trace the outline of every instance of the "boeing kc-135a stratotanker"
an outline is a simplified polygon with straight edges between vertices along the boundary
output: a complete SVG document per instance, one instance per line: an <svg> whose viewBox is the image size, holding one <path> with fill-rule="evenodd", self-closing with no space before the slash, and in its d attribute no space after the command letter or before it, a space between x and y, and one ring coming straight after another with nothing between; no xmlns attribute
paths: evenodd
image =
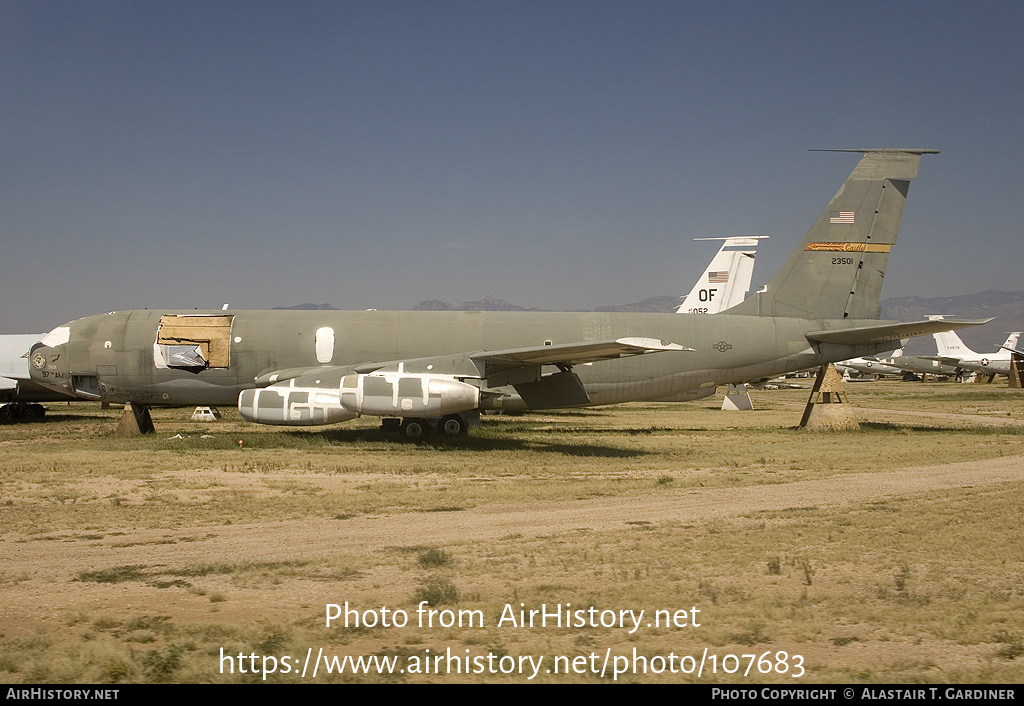
<svg viewBox="0 0 1024 706"><path fill-rule="evenodd" d="M879 298L888 257L896 242L910 180L916 178L921 157L937 150L907 149L862 149L858 164L776 276L759 292L715 317L649 313L364 311L127 311L87 317L54 329L30 350L33 381L87 399L145 405L235 405L245 419L260 423L297 426L331 424L369 415L400 419L407 434L414 436L433 426L448 434L460 433L480 410L582 407L640 400L683 401L708 396L720 385L764 379L841 360L891 350L897 340L985 322L953 320L880 323Z"/></svg>

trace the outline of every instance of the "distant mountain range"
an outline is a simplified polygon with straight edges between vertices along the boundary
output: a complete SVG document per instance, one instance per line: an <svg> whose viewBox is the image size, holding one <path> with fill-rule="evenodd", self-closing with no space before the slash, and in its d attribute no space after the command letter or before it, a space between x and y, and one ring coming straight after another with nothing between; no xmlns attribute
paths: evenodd
<svg viewBox="0 0 1024 706"><path fill-rule="evenodd" d="M487 295L481 300L463 303L456 305L436 300L424 300L413 306L411 310L424 311L544 311L540 309L522 307L497 298L491 295Z"/></svg>
<svg viewBox="0 0 1024 706"><path fill-rule="evenodd" d="M929 315L942 315L959 318L977 319L994 317L993 321L985 325L962 330L960 334L965 343L977 352L992 352L1004 341L1008 331L1024 331L1024 291L1012 292L990 290L981 293L948 297L923 298L913 296L882 300L882 319L905 321L919 320ZM423 311L546 311L541 309L522 307L489 295L476 301L453 304L436 300L423 300L410 309ZM680 305L680 296L659 296L628 304L602 306L592 311L603 312L636 312L671 313ZM931 337L917 337L908 347L908 353L927 354L936 352ZM277 309L306 310L338 310L333 305L326 304L303 304Z"/></svg>
<svg viewBox="0 0 1024 706"><path fill-rule="evenodd" d="M977 294L930 298L906 297L889 299L881 301L882 313L881 318L905 321L918 320L930 315L942 315L952 318L981 319L994 317L993 321L985 325L961 330L958 334L967 346L980 353L994 352L1005 340L1009 331L1024 331L1024 291L1006 292L995 290L989 290ZM935 354L935 344L929 337L919 337L912 340L907 349L907 354Z"/></svg>

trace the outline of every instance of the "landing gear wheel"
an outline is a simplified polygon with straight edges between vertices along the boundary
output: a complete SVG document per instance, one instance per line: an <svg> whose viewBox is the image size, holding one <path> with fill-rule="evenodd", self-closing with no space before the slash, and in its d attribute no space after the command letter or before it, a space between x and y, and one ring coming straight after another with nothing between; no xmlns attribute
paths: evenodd
<svg viewBox="0 0 1024 706"><path fill-rule="evenodd" d="M37 420L42 419L45 415L45 409L42 405L36 404L25 404L21 411L21 418L29 420Z"/></svg>
<svg viewBox="0 0 1024 706"><path fill-rule="evenodd" d="M453 414L443 418L438 426L442 434L446 436L455 436L465 434L468 430L464 420L459 414Z"/></svg>
<svg viewBox="0 0 1024 706"><path fill-rule="evenodd" d="M420 439L428 433L429 429L427 423L423 420L415 418L408 418L403 420L401 427L401 431L406 438L413 439Z"/></svg>

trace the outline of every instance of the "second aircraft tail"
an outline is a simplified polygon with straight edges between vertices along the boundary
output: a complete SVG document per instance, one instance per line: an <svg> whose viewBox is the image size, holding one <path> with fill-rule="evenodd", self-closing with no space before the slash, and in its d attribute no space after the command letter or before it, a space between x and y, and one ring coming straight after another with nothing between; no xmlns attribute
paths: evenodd
<svg viewBox="0 0 1024 706"><path fill-rule="evenodd" d="M707 268L677 309L675 313L704 314L714 314L741 303L749 290L758 240L769 237L765 235L754 235L750 236L732 236L721 238L700 238L696 240L720 240L724 241L718 252Z"/></svg>
<svg viewBox="0 0 1024 706"><path fill-rule="evenodd" d="M954 331L945 331L932 334L936 343L938 355L949 358L961 358L976 355L976 353L966 345ZM943 320L945 317L941 315L931 315L927 317L930 320Z"/></svg>

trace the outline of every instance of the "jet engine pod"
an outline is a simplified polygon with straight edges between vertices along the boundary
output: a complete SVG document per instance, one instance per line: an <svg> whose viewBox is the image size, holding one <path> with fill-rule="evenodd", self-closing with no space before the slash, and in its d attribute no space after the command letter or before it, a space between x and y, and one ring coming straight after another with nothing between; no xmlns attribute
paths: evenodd
<svg viewBox="0 0 1024 706"><path fill-rule="evenodd" d="M242 417L248 421L265 424L278 425L307 426L332 424L349 420L360 416L342 407L336 390L311 387L291 386L290 382L261 389L243 390L239 395L238 408Z"/></svg>
<svg viewBox="0 0 1024 706"><path fill-rule="evenodd" d="M418 417L438 417L475 409L479 406L480 392L477 387L448 377L418 374L385 373L381 374L355 374L342 377L340 390L341 404L349 412L379 416Z"/></svg>

